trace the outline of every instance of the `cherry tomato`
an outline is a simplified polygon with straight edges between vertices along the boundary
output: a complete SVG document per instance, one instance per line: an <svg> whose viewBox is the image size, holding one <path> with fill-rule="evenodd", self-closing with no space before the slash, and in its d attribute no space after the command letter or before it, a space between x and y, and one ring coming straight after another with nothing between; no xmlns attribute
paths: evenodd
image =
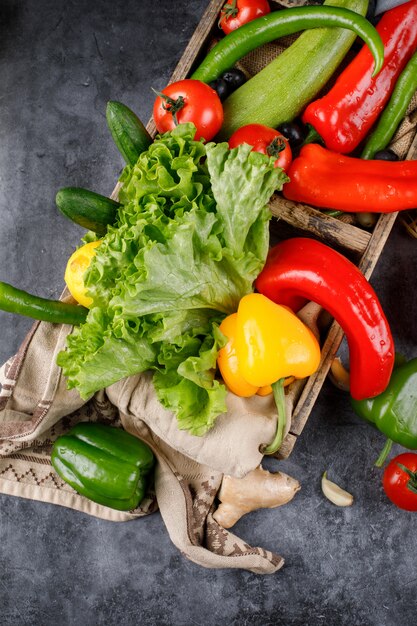
<svg viewBox="0 0 417 626"><path fill-rule="evenodd" d="M169 85L159 94L154 103L153 114L158 132L163 133L174 129L177 124L191 122L196 126L197 131L195 137L196 141L203 138L209 142L219 131L223 122L223 108L219 96L210 86L200 81L191 79L185 79Z"/></svg>
<svg viewBox="0 0 417 626"><path fill-rule="evenodd" d="M260 124L251 124L239 128L230 138L228 143L230 148L234 148L241 144L246 143L253 146L253 150L271 156L277 156L274 166L282 168L286 172L292 160L292 152L288 140L280 133L274 129Z"/></svg>
<svg viewBox="0 0 417 626"><path fill-rule="evenodd" d="M386 494L391 501L399 508L409 511L417 511L417 454L411 453L403 453L392 459L385 469L383 477L383 486Z"/></svg>
<svg viewBox="0 0 417 626"><path fill-rule="evenodd" d="M257 18L270 13L270 7L267 0L228 0L221 10L219 24L226 35L243 25Z"/></svg>

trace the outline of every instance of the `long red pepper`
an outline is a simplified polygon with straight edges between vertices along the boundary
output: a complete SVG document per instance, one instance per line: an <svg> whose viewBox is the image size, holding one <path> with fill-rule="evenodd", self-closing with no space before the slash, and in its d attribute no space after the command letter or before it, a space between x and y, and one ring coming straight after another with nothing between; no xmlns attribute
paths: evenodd
<svg viewBox="0 0 417 626"><path fill-rule="evenodd" d="M384 65L378 75L372 78L374 63L368 48L364 46L359 53L340 75L334 85L326 95L308 105L302 117L304 122L310 124L321 137L329 149L345 154L352 152L365 137L383 109L395 85L397 78L417 48L417 0L412 0L386 12L376 27L384 44Z"/></svg>
<svg viewBox="0 0 417 626"><path fill-rule="evenodd" d="M353 212L369 212L388 213L417 207L417 161L405 161L393 162L374 160L368 160L342 155L315 144L308 144L302 148L298 157L293 161L288 170L290 181L283 186L283 195L288 199L324 208Z"/></svg>
<svg viewBox="0 0 417 626"><path fill-rule="evenodd" d="M293 238L280 243L271 249L265 266L255 282L257 290L275 302L297 310L306 298L324 307L339 322L348 340L350 364L350 392L353 398L357 400L376 396L383 392L388 385L394 364L394 344L389 325L376 294L359 269L344 256L323 243L308 238Z"/></svg>

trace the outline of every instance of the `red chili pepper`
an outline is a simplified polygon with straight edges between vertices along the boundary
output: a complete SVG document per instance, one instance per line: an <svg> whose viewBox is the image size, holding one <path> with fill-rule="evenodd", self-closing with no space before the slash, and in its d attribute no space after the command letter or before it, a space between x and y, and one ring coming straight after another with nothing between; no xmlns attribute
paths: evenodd
<svg viewBox="0 0 417 626"><path fill-rule="evenodd" d="M364 46L359 53L340 75L334 85L326 95L307 106L302 118L304 122L310 124L321 137L328 148L344 154L352 152L365 137L383 109L395 85L397 78L417 48L417 0L412 0L386 12L381 19L376 28L384 44L384 64L380 72L373 78L374 61L368 47Z"/></svg>
<svg viewBox="0 0 417 626"><path fill-rule="evenodd" d="M370 212L387 213L417 207L417 161L402 161L394 162L374 160L365 160L338 154L316 144L308 144L302 148L299 155L291 164L288 171L290 181L283 186L283 195L288 199L330 209L354 212Z"/></svg>
<svg viewBox="0 0 417 626"><path fill-rule="evenodd" d="M383 392L388 385L394 364L394 346L390 328L377 296L367 280L356 266L344 256L323 243L308 238L293 238L280 243L271 249L265 266L256 281L256 287L259 292L277 303L297 310L307 299L318 303L332 315L342 327L348 341L350 360L350 393L354 399L363 399L373 397Z"/></svg>

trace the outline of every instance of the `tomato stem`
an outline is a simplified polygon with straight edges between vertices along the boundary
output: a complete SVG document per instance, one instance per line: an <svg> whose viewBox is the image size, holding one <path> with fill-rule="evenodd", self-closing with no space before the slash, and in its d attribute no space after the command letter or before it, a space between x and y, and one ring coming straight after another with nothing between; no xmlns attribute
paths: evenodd
<svg viewBox="0 0 417 626"><path fill-rule="evenodd" d="M165 110L173 115L174 122L176 126L179 124L177 114L186 104L183 96L180 95L177 99L172 98L169 96L161 92L159 92L152 88L152 91L159 97L163 100L162 106L164 110Z"/></svg>
<svg viewBox="0 0 417 626"><path fill-rule="evenodd" d="M286 145L284 139L281 137L275 137L267 147L266 150L268 156L274 157L278 157L280 152L281 152L285 149Z"/></svg>
<svg viewBox="0 0 417 626"><path fill-rule="evenodd" d="M287 419L286 418L285 396L284 385L285 378L282 378L272 384L275 403L276 403L278 415L277 427L275 436L272 442L268 445L262 446L261 451L263 454L272 455L279 449L282 443Z"/></svg>
<svg viewBox="0 0 417 626"><path fill-rule="evenodd" d="M219 21L218 20L218 25L221 29L221 26L223 22L228 20L228 19L236 17L239 11L237 7L237 0L232 0L231 4L229 2L224 5L221 11L221 15Z"/></svg>
<svg viewBox="0 0 417 626"><path fill-rule="evenodd" d="M387 439L387 440L378 458L375 462L375 467L381 467L383 466L390 451L392 446L393 442L391 439Z"/></svg>

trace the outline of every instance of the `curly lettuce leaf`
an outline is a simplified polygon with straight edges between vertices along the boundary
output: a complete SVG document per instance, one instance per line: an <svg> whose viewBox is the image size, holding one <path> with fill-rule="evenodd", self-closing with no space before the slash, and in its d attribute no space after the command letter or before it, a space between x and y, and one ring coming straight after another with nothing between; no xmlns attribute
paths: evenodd
<svg viewBox="0 0 417 626"><path fill-rule="evenodd" d="M71 388L76 387L83 398L127 376L150 369L154 370L154 384L160 402L176 414L179 426L201 436L213 425L217 416L225 411L225 387L215 378L217 353L224 339L217 329L223 316L236 310L239 300L253 289L253 283L265 263L269 240L268 222L270 214L266 204L275 189L279 189L286 178L282 171L274 167L274 160L254 152L244 145L232 150L225 144L194 142L195 127L185 123L158 138L139 158L135 165L126 167L122 175L121 204L115 225L109 227L85 276L85 283L93 303L86 322L68 338L67 349L57 357Z"/></svg>

